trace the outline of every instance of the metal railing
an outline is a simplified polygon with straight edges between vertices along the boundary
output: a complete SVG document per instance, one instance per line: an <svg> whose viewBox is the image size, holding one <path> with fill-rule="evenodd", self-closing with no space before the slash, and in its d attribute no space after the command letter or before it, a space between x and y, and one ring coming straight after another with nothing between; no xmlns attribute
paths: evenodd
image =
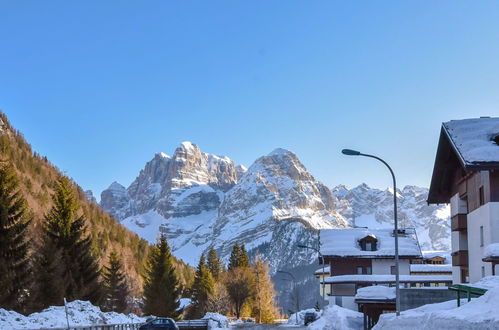
<svg viewBox="0 0 499 330"><path fill-rule="evenodd" d="M30 330L138 330L144 323L129 323L127 324L107 324L93 325L81 326L59 327L45 327L33 329L27 329Z"/></svg>

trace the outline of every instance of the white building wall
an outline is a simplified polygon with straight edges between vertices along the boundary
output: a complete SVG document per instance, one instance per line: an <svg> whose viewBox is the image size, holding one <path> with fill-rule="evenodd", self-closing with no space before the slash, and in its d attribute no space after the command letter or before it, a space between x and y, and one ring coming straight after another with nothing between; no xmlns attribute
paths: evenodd
<svg viewBox="0 0 499 330"><path fill-rule="evenodd" d="M391 274L391 266L395 266L395 259L373 259L372 264L372 273L376 275L387 275ZM399 259L399 269L400 275L410 275L410 263L408 259Z"/></svg>
<svg viewBox="0 0 499 330"><path fill-rule="evenodd" d="M467 222L468 230L468 240L469 268L470 282L474 283L482 278L482 268L484 266L485 276L490 276L492 273L491 264L482 261L484 249L488 244L495 243L499 243L499 202L489 202L468 214ZM481 246L480 235L480 227L483 226L483 246Z"/></svg>

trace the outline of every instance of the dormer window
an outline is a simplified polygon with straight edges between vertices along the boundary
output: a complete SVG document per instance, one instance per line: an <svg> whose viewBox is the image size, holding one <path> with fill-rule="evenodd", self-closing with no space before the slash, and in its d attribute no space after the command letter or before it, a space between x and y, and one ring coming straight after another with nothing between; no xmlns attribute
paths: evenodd
<svg viewBox="0 0 499 330"><path fill-rule="evenodd" d="M377 249L377 238L373 235L369 235L359 240L359 244L362 251L376 251Z"/></svg>

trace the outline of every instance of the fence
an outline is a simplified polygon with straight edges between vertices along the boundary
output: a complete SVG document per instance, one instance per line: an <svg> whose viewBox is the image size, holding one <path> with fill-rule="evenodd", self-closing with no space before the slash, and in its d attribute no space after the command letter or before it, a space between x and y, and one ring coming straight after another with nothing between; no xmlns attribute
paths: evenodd
<svg viewBox="0 0 499 330"><path fill-rule="evenodd" d="M100 325L78 326L63 327L53 328L46 328L28 329L31 330L137 330L144 324L142 323L138 324L140 323L133 324L129 323L131 324L106 324Z"/></svg>

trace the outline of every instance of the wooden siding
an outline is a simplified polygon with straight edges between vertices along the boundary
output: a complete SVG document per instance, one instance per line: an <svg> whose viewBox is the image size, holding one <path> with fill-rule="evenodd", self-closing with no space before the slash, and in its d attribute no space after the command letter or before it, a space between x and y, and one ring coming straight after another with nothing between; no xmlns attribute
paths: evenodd
<svg viewBox="0 0 499 330"><path fill-rule="evenodd" d="M368 266L372 268L372 259L362 258L335 258L325 257L325 262L330 265L331 269L331 276L357 274L357 267L363 267L365 270Z"/></svg>

